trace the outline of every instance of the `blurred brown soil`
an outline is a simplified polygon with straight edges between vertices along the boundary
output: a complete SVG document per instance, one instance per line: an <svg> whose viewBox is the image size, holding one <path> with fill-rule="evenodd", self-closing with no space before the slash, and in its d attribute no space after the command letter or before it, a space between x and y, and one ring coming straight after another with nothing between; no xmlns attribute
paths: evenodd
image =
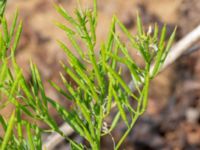
<svg viewBox="0 0 200 150"><path fill-rule="evenodd" d="M174 64L158 75L158 77L152 82L150 91L149 106L145 115L139 120L134 129L123 146L127 150L189 150L200 150L200 50L195 53L182 57ZM59 78L59 72L61 69L59 62L61 60L65 61L65 56L62 51L57 45L55 41L58 39L67 42L65 34L56 27L53 22L56 21L66 22L54 10L52 1L46 0L34 0L32 1L22 0L9 1L8 14L9 20L17 7L20 11L20 16L23 21L23 32L20 45L17 51L17 62L23 67L25 75L28 81L31 77L30 76L29 63L30 59L38 65L40 71L49 96L57 100L65 106L70 105L48 85L48 80L52 80L61 85ZM105 40L106 36L112 16L115 13L131 32L135 34L135 21L136 11L139 10L146 27L155 22L161 26L166 22L168 25L168 34L170 34L174 27L178 24L178 31L177 40L192 30L196 26L200 24L200 0L142 0L109 0L105 1L101 0L99 3L99 21L97 33L98 37L98 41ZM75 0L57 0L68 12L73 13L75 5ZM104 150L108 150L112 149L112 141L105 138L102 143ZM85 7L91 7L91 1L83 0L82 3ZM118 138L123 131L123 125L120 131L113 133ZM138 59L132 49L130 49L130 53L134 58ZM51 115L57 116L54 110ZM56 119L60 124L62 120ZM127 82L130 77L126 77Z"/></svg>

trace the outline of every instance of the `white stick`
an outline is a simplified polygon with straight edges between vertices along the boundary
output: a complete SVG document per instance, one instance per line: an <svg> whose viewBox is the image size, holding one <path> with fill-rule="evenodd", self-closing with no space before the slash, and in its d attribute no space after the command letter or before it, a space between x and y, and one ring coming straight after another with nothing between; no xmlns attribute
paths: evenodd
<svg viewBox="0 0 200 150"><path fill-rule="evenodd" d="M198 25L195 29L186 36L172 47L170 53L169 53L165 62L162 68L162 70L164 69L171 64L178 58L187 50L195 43L200 39L200 25Z"/></svg>
<svg viewBox="0 0 200 150"><path fill-rule="evenodd" d="M51 136L50 134L44 143L42 148L44 149L42 150L53 150L55 147L56 146L61 143L64 139L64 137L63 137L59 134L55 132L56 133L52 133ZM62 124L64 125L61 125L60 129L64 134L68 136L72 134L74 132L72 128L66 123Z"/></svg>

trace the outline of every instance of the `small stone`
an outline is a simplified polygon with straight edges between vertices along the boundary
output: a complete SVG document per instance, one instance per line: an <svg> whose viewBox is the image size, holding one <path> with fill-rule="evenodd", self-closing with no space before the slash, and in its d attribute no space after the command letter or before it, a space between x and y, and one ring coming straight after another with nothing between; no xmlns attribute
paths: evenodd
<svg viewBox="0 0 200 150"><path fill-rule="evenodd" d="M199 116L200 118L200 113L197 109L193 108L188 108L186 111L186 117L187 121L191 123L195 123L198 122Z"/></svg>

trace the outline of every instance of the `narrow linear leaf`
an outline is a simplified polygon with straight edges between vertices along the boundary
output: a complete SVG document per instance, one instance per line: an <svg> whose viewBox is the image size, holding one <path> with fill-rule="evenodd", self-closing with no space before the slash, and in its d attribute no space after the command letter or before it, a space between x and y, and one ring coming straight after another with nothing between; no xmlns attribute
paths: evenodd
<svg viewBox="0 0 200 150"><path fill-rule="evenodd" d="M126 92L132 96L133 96L133 99L134 97L137 101L137 97L133 94L131 90L124 81L121 77L121 76L116 73L109 65L106 65L106 66L108 70L111 74L120 84L124 89Z"/></svg>
<svg viewBox="0 0 200 150"><path fill-rule="evenodd" d="M7 125L5 124L7 124L5 119L4 119L2 115L0 115L0 122L4 130L5 131L6 131Z"/></svg>
<svg viewBox="0 0 200 150"><path fill-rule="evenodd" d="M55 8L60 15L61 15L68 21L72 24L76 26L78 25L76 21L66 12L62 6L54 5Z"/></svg>
<svg viewBox="0 0 200 150"><path fill-rule="evenodd" d="M63 49L70 60L70 64L74 67L74 66L78 66L83 70L85 70L85 68L84 64L80 62L78 58L71 52L65 44L59 41L58 42L58 43L62 49Z"/></svg>
<svg viewBox="0 0 200 150"><path fill-rule="evenodd" d="M165 55L164 53L162 60L162 62L163 64L169 52L171 47L176 35L176 31L177 29L176 27L170 37L165 50Z"/></svg>
<svg viewBox="0 0 200 150"><path fill-rule="evenodd" d="M17 30L16 33L15 39L13 45L11 49L11 53L12 59L14 59L14 55L18 44L19 42L22 31L22 22L20 22Z"/></svg>
<svg viewBox="0 0 200 150"><path fill-rule="evenodd" d="M28 137L28 141L30 150L35 150L34 142L33 141L33 137L31 132L31 128L29 123L27 123L26 128L27 133Z"/></svg>
<svg viewBox="0 0 200 150"><path fill-rule="evenodd" d="M72 44L74 48L81 57L84 58L85 57L83 51L79 45L75 38L75 33L76 35L75 31L74 31L71 29L60 23L56 23L57 26L66 32L66 34L69 40Z"/></svg>
<svg viewBox="0 0 200 150"><path fill-rule="evenodd" d="M159 51L157 53L155 62L152 74L151 76L153 77L151 78L155 77L155 76L158 72L161 66L162 62L161 58L162 60L163 51L164 53L164 48L165 48L163 44L163 47L159 49Z"/></svg>
<svg viewBox="0 0 200 150"><path fill-rule="evenodd" d="M65 121L67 121L67 123L69 123L72 128L82 136L84 135L84 132L81 126L80 121L76 120L79 118L77 113L76 115L75 112L72 114L69 112L63 107L54 101L49 98L48 97L48 102L54 107ZM76 123L79 122L78 124Z"/></svg>
<svg viewBox="0 0 200 150"><path fill-rule="evenodd" d="M93 96L95 101L99 100L98 99L98 96L96 92L95 88L93 84L90 80L87 75L78 68L76 68L77 70L75 71L78 71L80 76L82 77L81 79L69 68L68 67L63 65L63 67L68 75L71 75L69 76L73 78L72 79L81 87L81 89L85 91L86 93L94 95ZM90 93L88 89L84 87L88 87L90 89L91 93ZM83 81L86 81L84 82L88 84L85 84L84 85Z"/></svg>
<svg viewBox="0 0 200 150"><path fill-rule="evenodd" d="M1 0L0 3L0 19L4 14L5 9L7 1L7 0Z"/></svg>
<svg viewBox="0 0 200 150"><path fill-rule="evenodd" d="M143 35L143 27L141 19L139 15L139 13L137 13L137 27L138 33L140 37Z"/></svg>
<svg viewBox="0 0 200 150"><path fill-rule="evenodd" d="M158 24L156 23L154 27L154 32L153 39L156 40L157 40L158 36L158 32L159 32L158 28Z"/></svg>
<svg viewBox="0 0 200 150"><path fill-rule="evenodd" d="M162 27L161 35L159 43L159 48L163 46L166 36L167 28L166 30L166 25L164 25L163 29Z"/></svg>
<svg viewBox="0 0 200 150"><path fill-rule="evenodd" d="M91 36L93 40L93 44L97 43L96 42L96 30L94 22L92 15L92 12L90 11L88 11L87 15L89 22L90 26Z"/></svg>
<svg viewBox="0 0 200 150"><path fill-rule="evenodd" d="M109 83L108 91L107 102L107 107L106 112L107 110L106 115L106 116L110 113L112 105L112 100L113 96L112 91L113 87L112 83L113 85L112 80L113 79L109 79L111 80Z"/></svg>
<svg viewBox="0 0 200 150"><path fill-rule="evenodd" d="M109 131L107 131L101 135L104 136L111 133L113 130L117 125L119 121L121 116L120 112L118 112L115 116L113 120L112 119L112 123L109 129L107 130Z"/></svg>
<svg viewBox="0 0 200 150"><path fill-rule="evenodd" d="M120 99L119 99L117 94L115 90L113 88L112 92L115 99L115 101L119 110L121 116L127 126L129 126L128 120L126 116L126 114L123 107L121 101L120 103Z"/></svg>
<svg viewBox="0 0 200 150"><path fill-rule="evenodd" d="M21 111L18 106L16 113L17 111L17 116L16 114L17 118L16 116L17 120L17 130L18 136L20 143L22 142L23 138L22 124L21 113Z"/></svg>
<svg viewBox="0 0 200 150"><path fill-rule="evenodd" d="M68 100L73 101L72 95L71 97L70 95L65 92L67 91L65 91L58 86L58 85L53 82L50 81L51 86L55 88L58 92L67 98Z"/></svg>
<svg viewBox="0 0 200 150"><path fill-rule="evenodd" d="M10 30L10 42L12 37L13 37L16 26L18 18L19 12L18 14L18 9L15 13L12 24Z"/></svg>
<svg viewBox="0 0 200 150"><path fill-rule="evenodd" d="M59 23L60 22L55 22L56 26L58 27L67 33L67 34L74 35L76 34L75 31L74 31L63 24Z"/></svg>
<svg viewBox="0 0 200 150"><path fill-rule="evenodd" d="M71 150L84 150L84 148L82 144L79 144L73 141L71 141L70 144Z"/></svg>
<svg viewBox="0 0 200 150"><path fill-rule="evenodd" d="M120 112L118 112L114 118L113 120L110 128L109 131L110 132L116 127L120 119Z"/></svg>
<svg viewBox="0 0 200 150"><path fill-rule="evenodd" d="M8 70L7 61L4 61L2 65L0 67L0 83L3 83L6 79Z"/></svg>
<svg viewBox="0 0 200 150"><path fill-rule="evenodd" d="M6 150L6 148L11 136L12 136L12 133L15 122L15 110L14 110L10 118L7 129L6 128L6 132L1 146L1 150Z"/></svg>
<svg viewBox="0 0 200 150"><path fill-rule="evenodd" d="M127 29L120 20L116 17L115 16L116 21L120 27L122 31L123 31L130 41L132 46L138 50L139 50L139 48L133 36Z"/></svg>
<svg viewBox="0 0 200 150"><path fill-rule="evenodd" d="M109 30L108 39L107 40L106 47L105 47L107 52L111 52L114 42L114 37L113 33L115 33L115 28L116 20L114 16L112 19L111 25ZM107 57L106 60L108 59Z"/></svg>
<svg viewBox="0 0 200 150"><path fill-rule="evenodd" d="M2 25L5 39L6 42L10 41L9 40L9 35L7 22L5 17L3 17L2 21ZM8 46L8 45L7 44L7 46Z"/></svg>

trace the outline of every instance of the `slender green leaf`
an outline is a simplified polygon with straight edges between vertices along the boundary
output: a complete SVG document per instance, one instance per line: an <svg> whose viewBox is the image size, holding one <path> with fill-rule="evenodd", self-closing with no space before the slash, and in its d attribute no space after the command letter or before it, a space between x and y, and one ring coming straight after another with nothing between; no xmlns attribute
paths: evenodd
<svg viewBox="0 0 200 150"><path fill-rule="evenodd" d="M33 138L30 125L31 124L27 123L26 128L27 133L28 137L28 141L30 150L35 150L34 141L33 143Z"/></svg>
<svg viewBox="0 0 200 150"><path fill-rule="evenodd" d="M110 66L106 65L106 66L108 70L112 75L120 84L124 89L126 92L132 96L137 100L137 97L133 94L131 90L124 81L121 77L121 76L116 73Z"/></svg>
<svg viewBox="0 0 200 150"><path fill-rule="evenodd" d="M55 88L58 92L64 96L69 100L73 101L73 100L72 96L66 93L66 91L65 91L58 86L58 85L53 82L50 81L51 86Z"/></svg>
<svg viewBox="0 0 200 150"><path fill-rule="evenodd" d="M177 29L176 27L170 37L166 47L165 52L162 59L162 64L164 62L166 58L168 53L169 53L170 49L175 38L176 33L176 29Z"/></svg>
<svg viewBox="0 0 200 150"><path fill-rule="evenodd" d="M7 125L5 124L7 124L5 119L4 119L2 115L0 115L0 122L4 130L5 131L6 131Z"/></svg>
<svg viewBox="0 0 200 150"><path fill-rule="evenodd" d="M115 26L116 20L114 16L112 19L111 25L109 31L108 37L106 45L106 50L107 52L111 52L114 42L114 37L113 33L115 33Z"/></svg>
<svg viewBox="0 0 200 150"><path fill-rule="evenodd" d="M14 60L14 54L16 50L17 46L19 42L22 31L22 22L20 22L18 28L16 32L16 34L13 45L11 49L12 49L11 54L11 55Z"/></svg>
<svg viewBox="0 0 200 150"><path fill-rule="evenodd" d="M167 28L166 30L166 25L164 25L163 29L162 27L161 35L159 43L159 48L163 46L166 36Z"/></svg>
<svg viewBox="0 0 200 150"><path fill-rule="evenodd" d="M14 110L10 118L7 129L6 128L6 132L1 146L1 150L6 150L7 146L7 145L9 142L10 138L12 135L13 128L15 123L15 110Z"/></svg>
<svg viewBox="0 0 200 150"><path fill-rule="evenodd" d="M60 105L49 98L48 97L48 102L56 109L63 119L69 123L72 128L82 136L84 135L84 132L81 126L80 121L76 120L79 118L78 115L78 114L68 112L65 108ZM79 122L79 124L76 123Z"/></svg>
<svg viewBox="0 0 200 150"><path fill-rule="evenodd" d="M156 39L157 41L158 35L158 31L159 33L157 22L154 27L154 32L153 39L155 40Z"/></svg>
<svg viewBox="0 0 200 150"><path fill-rule="evenodd" d="M17 24L18 16L19 15L18 10L17 10L14 16L12 24L10 30L10 42L12 37L13 37L15 29Z"/></svg>
<svg viewBox="0 0 200 150"><path fill-rule="evenodd" d="M95 29L96 31L94 21L92 16L92 12L90 11L89 10L87 14L90 26L91 36L93 40L94 45L96 42L96 33Z"/></svg>
<svg viewBox="0 0 200 150"><path fill-rule="evenodd" d="M119 110L120 114L122 118L126 124L128 127L129 125L128 120L126 116L126 114L123 107L121 102L120 101L120 100L117 95L116 91L113 89L112 92L115 99L115 101Z"/></svg>
<svg viewBox="0 0 200 150"><path fill-rule="evenodd" d="M141 19L139 15L139 13L137 13L137 27L138 33L140 37L143 35L143 28Z"/></svg>
<svg viewBox="0 0 200 150"><path fill-rule="evenodd" d="M3 17L2 21L2 25L4 33L5 41L9 42L7 41L9 41L9 37L8 28L7 22L5 17Z"/></svg>
<svg viewBox="0 0 200 150"><path fill-rule="evenodd" d="M55 8L60 15L61 15L68 21L73 25L77 26L78 25L76 21L66 12L62 6L60 6L54 5Z"/></svg>
<svg viewBox="0 0 200 150"><path fill-rule="evenodd" d="M5 9L7 1L8 0L1 0L0 3L0 18L3 16Z"/></svg>
<svg viewBox="0 0 200 150"><path fill-rule="evenodd" d="M71 150L84 150L84 148L82 144L79 144L73 141L71 141L70 144Z"/></svg>
<svg viewBox="0 0 200 150"><path fill-rule="evenodd" d="M85 70L85 68L84 64L80 62L76 56L71 52L65 44L59 41L58 42L58 43L62 49L63 49L70 60L70 62L73 67L76 66L80 67L82 70Z"/></svg>

